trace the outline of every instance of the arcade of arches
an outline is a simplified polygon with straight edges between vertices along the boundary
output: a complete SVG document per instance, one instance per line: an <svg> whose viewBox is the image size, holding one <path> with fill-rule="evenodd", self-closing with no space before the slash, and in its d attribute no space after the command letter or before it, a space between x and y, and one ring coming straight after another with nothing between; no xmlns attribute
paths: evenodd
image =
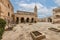
<svg viewBox="0 0 60 40"><path fill-rule="evenodd" d="M24 17L18 18L20 17L16 17L16 21L17 25L19 23L35 23L36 22L35 18L27 18L25 19Z"/></svg>

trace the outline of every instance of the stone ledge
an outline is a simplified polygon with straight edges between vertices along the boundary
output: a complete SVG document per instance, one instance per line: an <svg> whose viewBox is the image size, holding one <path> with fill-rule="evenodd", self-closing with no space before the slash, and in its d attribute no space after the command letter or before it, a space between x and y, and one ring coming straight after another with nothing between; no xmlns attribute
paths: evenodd
<svg viewBox="0 0 60 40"><path fill-rule="evenodd" d="M32 38L34 39L32 40L41 40L47 37L41 33L37 31L33 31L30 33Z"/></svg>

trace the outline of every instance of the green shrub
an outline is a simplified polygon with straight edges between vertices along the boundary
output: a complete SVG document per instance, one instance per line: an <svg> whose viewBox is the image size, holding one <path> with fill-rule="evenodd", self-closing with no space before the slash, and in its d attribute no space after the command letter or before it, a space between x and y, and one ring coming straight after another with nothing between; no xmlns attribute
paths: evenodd
<svg viewBox="0 0 60 40"><path fill-rule="evenodd" d="M4 30L6 23L6 21L0 18L0 40L1 40Z"/></svg>

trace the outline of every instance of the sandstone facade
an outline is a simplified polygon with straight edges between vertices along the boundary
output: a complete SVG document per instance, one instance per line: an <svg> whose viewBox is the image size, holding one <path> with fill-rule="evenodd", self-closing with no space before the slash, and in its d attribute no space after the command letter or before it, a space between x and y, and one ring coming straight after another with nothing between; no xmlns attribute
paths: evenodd
<svg viewBox="0 0 60 40"><path fill-rule="evenodd" d="M0 0L0 18L2 18L6 20L6 21L10 23L12 20L12 16L14 13L12 3L11 5L10 0Z"/></svg>
<svg viewBox="0 0 60 40"><path fill-rule="evenodd" d="M6 20L8 24L9 23L11 22L12 24L12 22L15 23L13 22L17 23L30 22L37 22L37 6L34 7L34 12L30 12L22 11L16 11L18 12L14 14L14 9L11 3L10 4L10 0L0 0L0 18L2 18Z"/></svg>
<svg viewBox="0 0 60 40"><path fill-rule="evenodd" d="M53 23L60 23L60 7L53 9Z"/></svg>
<svg viewBox="0 0 60 40"><path fill-rule="evenodd" d="M45 18L38 19L37 14L37 6L35 4L34 11L35 12L30 12L22 11L18 11L15 13L14 14L14 9L11 3L10 4L10 0L0 0L0 18L1 18L5 19L7 23L27 23L25 22L29 23L33 23L38 21L43 22L47 22L56 23L60 23L60 8L59 7L54 9L53 10L53 16Z"/></svg>
<svg viewBox="0 0 60 40"><path fill-rule="evenodd" d="M16 23L33 23L38 21L37 14L37 6L34 7L34 12L30 12L22 11L17 11L17 13L15 13L15 19Z"/></svg>

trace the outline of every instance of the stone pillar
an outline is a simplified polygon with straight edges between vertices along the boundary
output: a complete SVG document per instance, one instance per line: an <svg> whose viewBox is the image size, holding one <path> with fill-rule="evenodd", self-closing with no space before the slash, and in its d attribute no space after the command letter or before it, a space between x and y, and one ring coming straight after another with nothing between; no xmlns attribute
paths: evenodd
<svg viewBox="0 0 60 40"><path fill-rule="evenodd" d="M35 21L38 22L38 18L36 16Z"/></svg>
<svg viewBox="0 0 60 40"><path fill-rule="evenodd" d="M28 18L24 18L24 22L26 23L26 19Z"/></svg>
<svg viewBox="0 0 60 40"><path fill-rule="evenodd" d="M54 20L52 16L52 23L54 23Z"/></svg>
<svg viewBox="0 0 60 40"><path fill-rule="evenodd" d="M21 17L19 20L19 23L21 23Z"/></svg>
<svg viewBox="0 0 60 40"><path fill-rule="evenodd" d="M15 25L16 23L16 16L15 18Z"/></svg>
<svg viewBox="0 0 60 40"><path fill-rule="evenodd" d="M19 19L19 25L20 23L20 17Z"/></svg>
<svg viewBox="0 0 60 40"><path fill-rule="evenodd" d="M31 18L29 18L29 23L31 23Z"/></svg>
<svg viewBox="0 0 60 40"><path fill-rule="evenodd" d="M29 19L29 24L30 22L30 17Z"/></svg>

